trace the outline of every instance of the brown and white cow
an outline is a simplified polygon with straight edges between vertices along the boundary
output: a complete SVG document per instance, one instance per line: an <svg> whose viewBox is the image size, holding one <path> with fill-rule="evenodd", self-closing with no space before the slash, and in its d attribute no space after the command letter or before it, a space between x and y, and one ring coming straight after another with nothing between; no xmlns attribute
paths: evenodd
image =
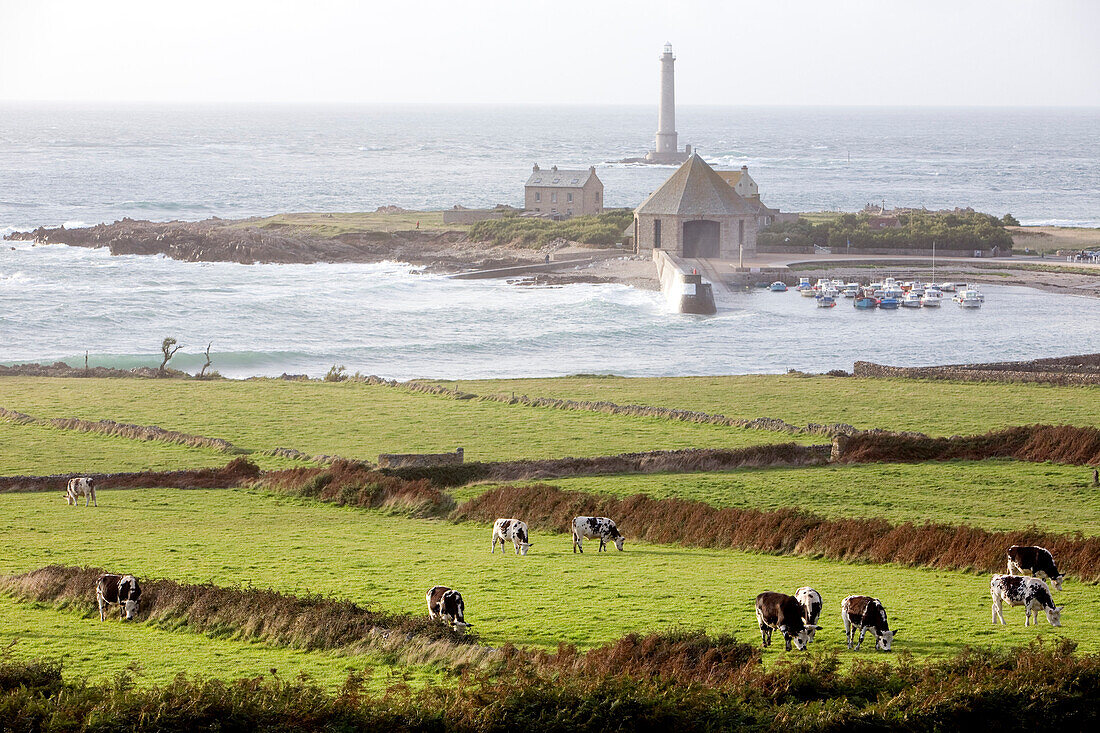
<svg viewBox="0 0 1100 733"><path fill-rule="evenodd" d="M1051 552L1044 548L1036 546L1021 546L1013 545L1007 551L1007 571L1009 575L1021 575L1028 573L1035 577L1043 579L1054 589L1061 591L1064 577L1064 573L1059 572Z"/></svg>
<svg viewBox="0 0 1100 733"><path fill-rule="evenodd" d="M572 522L573 552L583 552L583 539L600 539L600 545L598 551L605 551L607 541L612 541L618 550L622 551L625 538L619 531L614 521L605 517L576 516Z"/></svg>
<svg viewBox="0 0 1100 733"><path fill-rule="evenodd" d="M528 529L526 523L514 518L499 518L494 522L491 553L495 552L495 548L499 539L503 554L506 541L510 541L514 546L516 554L525 556L533 543L529 543Z"/></svg>
<svg viewBox="0 0 1100 733"><path fill-rule="evenodd" d="M463 631L473 625L464 621L464 603L460 593L444 586L435 586L427 592L426 597L429 613L429 618L433 620L441 620L450 625L457 631Z"/></svg>
<svg viewBox="0 0 1100 733"><path fill-rule="evenodd" d="M96 594L101 617L101 621L105 620L106 606L115 605L120 606L120 617L124 620L128 621L133 619L139 611L141 589L136 578L132 575L103 574L97 579Z"/></svg>
<svg viewBox="0 0 1100 733"><path fill-rule="evenodd" d="M813 641L818 628L817 624L823 605L823 600L820 594L816 590L811 587L801 587L795 592L795 597L802 607L804 619L810 629L809 637L809 641Z"/></svg>
<svg viewBox="0 0 1100 733"><path fill-rule="evenodd" d="M94 479L89 477L82 477L80 478L73 478L68 481L66 492L66 498L67 504L75 506L80 495L84 495L87 507L90 499L94 506L98 506L96 499L95 484Z"/></svg>
<svg viewBox="0 0 1100 733"><path fill-rule="evenodd" d="M868 628L874 632L877 650L890 651L897 630L890 631L885 609L879 599L866 596L852 596L846 597L842 602L841 608L848 648L853 650L853 639L858 628L859 636L854 648L858 652Z"/></svg>
<svg viewBox="0 0 1100 733"><path fill-rule="evenodd" d="M1025 626L1030 625L1034 615L1034 622L1038 624L1038 612L1043 609L1050 624L1055 627L1061 627L1060 617L1064 606L1054 606L1049 587L1041 579L1016 575L1001 575L997 574L992 576L990 588L992 599L992 623L1006 624L1002 612L1005 601L1010 606L1025 606Z"/></svg>
<svg viewBox="0 0 1100 733"><path fill-rule="evenodd" d="M817 628L814 624L806 624L802 605L795 597L775 592L763 592L756 597L756 613L762 637L762 643L765 648L770 646L773 630L779 630L784 638L786 651L790 651L792 644L799 650L804 650L809 642L811 632Z"/></svg>

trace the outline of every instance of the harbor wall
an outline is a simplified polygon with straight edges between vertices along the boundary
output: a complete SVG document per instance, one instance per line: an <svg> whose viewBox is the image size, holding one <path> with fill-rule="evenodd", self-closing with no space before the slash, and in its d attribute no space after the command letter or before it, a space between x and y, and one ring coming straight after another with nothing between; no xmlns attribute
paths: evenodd
<svg viewBox="0 0 1100 733"><path fill-rule="evenodd" d="M692 272L690 267L679 258L668 254L665 250L654 249L653 256L662 291L671 309L680 313L705 314L714 314L716 310L712 284L703 280L701 275Z"/></svg>

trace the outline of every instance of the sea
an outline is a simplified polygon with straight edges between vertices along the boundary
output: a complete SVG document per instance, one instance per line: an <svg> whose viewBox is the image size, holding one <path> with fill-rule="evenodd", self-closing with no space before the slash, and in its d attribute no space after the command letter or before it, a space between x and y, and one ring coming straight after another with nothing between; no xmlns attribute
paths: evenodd
<svg viewBox="0 0 1100 733"><path fill-rule="evenodd" d="M393 378L541 376L578 373L673 375L850 369L855 359L907 365L1015 359L1100 350L1100 300L1014 287L988 286L986 306L971 313L948 303L941 310L858 313L843 300L835 310L816 309L793 293L752 292L727 298L713 318L670 314L659 294L620 285L580 284L549 288L517 287L501 281L455 281L396 262L375 264L253 265L178 262L159 257L111 256L106 251L6 242L0 250L0 363L59 360L122 367L156 364L161 338L173 335L184 347L172 365L196 370L209 343L215 369L230 377L300 373L318 377L334 365ZM519 203L530 166L597 167L609 206L635 206L671 173L672 167L621 163L651 147L656 119L651 107L221 106L75 106L0 105L0 234L46 225L81 226L127 218L161 220L256 216L291 211L360 211L390 205L418 210ZM1100 227L1100 109L711 108L681 107L677 117L681 144L689 143L717 167L748 166L767 204L785 211L856 210L866 205L960 207L1016 216L1022 223Z"/></svg>

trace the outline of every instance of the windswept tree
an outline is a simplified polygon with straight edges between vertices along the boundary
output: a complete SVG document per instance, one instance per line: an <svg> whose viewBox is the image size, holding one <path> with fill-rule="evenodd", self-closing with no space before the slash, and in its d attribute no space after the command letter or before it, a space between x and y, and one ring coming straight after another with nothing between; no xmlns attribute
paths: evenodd
<svg viewBox="0 0 1100 733"><path fill-rule="evenodd" d="M182 346L177 345L177 340L171 337L167 337L163 341L161 347L163 356L163 360L159 368L162 375L165 371L168 363Z"/></svg>
<svg viewBox="0 0 1100 733"><path fill-rule="evenodd" d="M211 366L212 362L210 355L210 351L212 344L212 342L208 344L204 353L206 359L199 374L199 378L204 378L207 368Z"/></svg>

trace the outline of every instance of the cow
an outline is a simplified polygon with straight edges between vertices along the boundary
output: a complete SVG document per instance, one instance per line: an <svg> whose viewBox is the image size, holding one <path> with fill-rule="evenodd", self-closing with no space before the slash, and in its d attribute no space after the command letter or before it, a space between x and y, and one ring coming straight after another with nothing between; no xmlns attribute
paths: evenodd
<svg viewBox="0 0 1100 733"><path fill-rule="evenodd" d="M1031 625L1032 617L1037 625L1039 609L1044 610L1049 623L1056 628L1061 626L1060 616L1064 606L1055 606L1048 585L1038 578L1015 575L1006 575L994 574L990 583L990 591L992 598L992 623L1006 624L1002 612L1003 604L1007 601L1009 606L1025 606L1025 626Z"/></svg>
<svg viewBox="0 0 1100 733"><path fill-rule="evenodd" d="M800 587L795 594L795 598L803 608L803 616L810 629L809 637L809 641L813 641L818 628L817 624L823 605L823 601L821 595L814 589L810 587Z"/></svg>
<svg viewBox="0 0 1100 733"><path fill-rule="evenodd" d="M854 647L858 652L868 628L872 629L875 635L876 649L889 652L897 630L890 631L885 610L879 599L866 596L853 596L846 597L842 602L841 608L848 648L853 649L853 641L857 627L860 635Z"/></svg>
<svg viewBox="0 0 1100 733"><path fill-rule="evenodd" d="M101 617L101 622L105 620L106 607L110 605L118 605L120 609L120 618L126 621L133 620L139 610L141 591L138 581L133 575L128 575L103 574L98 578L96 586L96 595Z"/></svg>
<svg viewBox="0 0 1100 733"><path fill-rule="evenodd" d="M464 603L460 593L444 586L434 586L427 592L426 597L429 613L429 619L434 620L440 620L452 626L455 631L463 631L473 625L464 621Z"/></svg>
<svg viewBox="0 0 1100 733"><path fill-rule="evenodd" d="M579 516L574 518L572 525L573 547L573 552L583 552L583 540L587 538L599 538L600 544L598 551L605 551L606 543L611 539L619 551L623 550L624 537L619 531L614 521L605 517L593 517Z"/></svg>
<svg viewBox="0 0 1100 733"><path fill-rule="evenodd" d="M817 627L806 623L803 613L803 607L795 597L775 592L763 592L756 597L756 613L762 637L762 643L765 648L770 647L772 631L778 629L784 637L786 651L790 651L792 644L800 651L805 649L810 640L810 633Z"/></svg>
<svg viewBox="0 0 1100 733"><path fill-rule="evenodd" d="M1021 546L1013 545L1007 551L1007 571L1009 575L1022 575L1026 572L1035 577L1044 579L1053 590L1061 591L1064 577L1064 573L1059 572L1051 552L1044 548L1035 546Z"/></svg>
<svg viewBox="0 0 1100 733"><path fill-rule="evenodd" d="M533 543L529 543L528 529L526 523L514 518L499 518L494 522L493 531L491 553L495 552L496 545L499 539L503 554L506 541L511 541L514 546L516 554L525 556Z"/></svg>
<svg viewBox="0 0 1100 733"><path fill-rule="evenodd" d="M66 500L68 505L76 506L79 495L84 495L86 502L87 507L90 499L94 506L98 506L96 499L95 484L94 479L89 477L82 477L80 478L73 478L68 481L66 492Z"/></svg>

